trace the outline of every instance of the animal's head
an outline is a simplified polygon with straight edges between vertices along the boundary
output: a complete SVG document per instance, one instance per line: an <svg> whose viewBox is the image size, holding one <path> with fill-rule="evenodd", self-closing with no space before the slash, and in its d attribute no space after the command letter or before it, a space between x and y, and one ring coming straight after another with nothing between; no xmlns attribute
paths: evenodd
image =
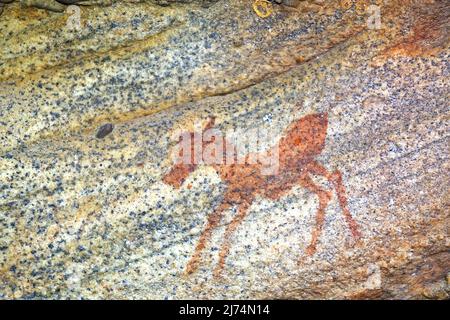
<svg viewBox="0 0 450 320"><path fill-rule="evenodd" d="M213 128L215 121L215 117L210 117L203 129L198 132L192 131L184 131L178 134L179 138L178 144L176 145L176 149L172 158L174 164L171 169L163 178L163 182L172 186L175 188L180 188L183 183L190 174L196 169L202 158L202 152L205 142L200 138L206 130ZM199 146L197 145L198 141L202 141Z"/></svg>

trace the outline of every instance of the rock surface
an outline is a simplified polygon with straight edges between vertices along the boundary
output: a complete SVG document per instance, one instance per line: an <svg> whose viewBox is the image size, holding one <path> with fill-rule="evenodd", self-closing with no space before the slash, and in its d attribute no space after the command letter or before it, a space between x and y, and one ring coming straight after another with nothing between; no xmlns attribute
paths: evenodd
<svg viewBox="0 0 450 320"><path fill-rule="evenodd" d="M116 3L107 7L81 7L81 28L72 31L67 25L68 15L11 5L5 6L0 22L0 299L72 298L158 299L197 298L308 298L448 298L450 262L449 243L449 49L448 32L450 8L447 1L377 1L381 9L381 29L368 28L368 12L346 1L303 1L297 9L276 6L271 17L262 20L252 10L251 1L220 0L207 6L195 1L162 7L151 3ZM313 158L329 172L341 170L350 213L358 226L359 240L353 236L336 191L325 208L324 224L314 254L307 254L323 197L305 187L304 179L295 185L286 182L305 168L289 166L277 186L256 180L227 198L227 182L213 166L198 165L176 189L169 182L174 146L173 132L192 129L195 123L215 118L214 127L221 130L271 128L273 135L267 145L297 142L283 137L298 119L319 114L328 115L325 143ZM207 221L223 202L228 204L199 257L197 271L185 272ZM236 227L229 237L228 252L219 277L214 274L230 224ZM333 190L333 181L305 169L318 189ZM243 203L249 204L241 224L232 223ZM254 173L238 176L238 181L253 181ZM255 195L249 203L247 194Z"/></svg>

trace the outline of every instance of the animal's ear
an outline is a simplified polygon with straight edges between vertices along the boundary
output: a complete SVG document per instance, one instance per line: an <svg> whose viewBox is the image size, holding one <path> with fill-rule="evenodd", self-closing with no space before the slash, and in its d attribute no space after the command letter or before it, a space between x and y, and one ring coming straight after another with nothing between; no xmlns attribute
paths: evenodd
<svg viewBox="0 0 450 320"><path fill-rule="evenodd" d="M209 115L208 120L207 124L206 124L204 129L205 131L213 128L215 124L215 121L216 117L214 116L210 116Z"/></svg>

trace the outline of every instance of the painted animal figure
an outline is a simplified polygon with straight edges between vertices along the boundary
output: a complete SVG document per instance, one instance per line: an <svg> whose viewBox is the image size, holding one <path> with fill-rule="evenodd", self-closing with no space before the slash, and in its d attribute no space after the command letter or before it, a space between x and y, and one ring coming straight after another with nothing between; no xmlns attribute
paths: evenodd
<svg viewBox="0 0 450 320"><path fill-rule="evenodd" d="M258 163L211 164L226 185L226 189L222 201L209 216L206 226L201 235L194 252L185 270L188 274L193 273L198 268L201 258L201 254L211 237L213 230L218 226L225 211L237 206L237 213L231 223L227 225L222 246L219 252L219 261L214 273L216 276L220 275L230 248L231 236L247 214L251 205L257 196L275 200L279 199L296 186L300 186L317 195L318 199L318 206L315 218L315 224L310 243L306 250L307 255L313 255L316 251L317 243L324 224L325 211L331 199L332 193L313 182L312 176L323 176L329 181L336 191L338 200L344 216L353 237L357 239L361 236L357 224L352 217L347 205L347 198L340 171L329 172L326 168L315 159L324 149L327 132L328 118L327 113L319 113L305 116L291 123L278 143L272 147L273 152L278 152L278 174L270 175L262 174L262 165ZM179 189L187 177L197 168L198 164L193 163L176 163L163 178L163 182ZM214 119L211 119L202 132L190 132L191 138L201 134L214 126ZM233 147L226 139L222 138L226 149ZM203 141L203 148L213 141Z"/></svg>

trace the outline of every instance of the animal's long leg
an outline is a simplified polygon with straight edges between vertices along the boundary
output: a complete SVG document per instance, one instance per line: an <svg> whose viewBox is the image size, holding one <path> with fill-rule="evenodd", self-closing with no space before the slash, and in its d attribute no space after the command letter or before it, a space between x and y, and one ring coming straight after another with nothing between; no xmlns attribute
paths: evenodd
<svg viewBox="0 0 450 320"><path fill-rule="evenodd" d="M316 221L315 226L313 230L310 245L307 247L306 252L309 255L313 255L315 252L318 239L322 230L325 216L325 210L331 198L330 192L324 190L315 184L311 178L307 173L301 177L300 181L300 185L314 193L318 195L319 201L319 207L316 213Z"/></svg>
<svg viewBox="0 0 450 320"><path fill-rule="evenodd" d="M208 240L210 240L213 229L218 225L223 215L223 212L228 209L231 205L226 200L217 207L213 213L209 215L208 219L207 224L200 237L196 246L194 253L188 263L186 267L186 273L190 274L196 271L200 260L202 251L205 247Z"/></svg>
<svg viewBox="0 0 450 320"><path fill-rule="evenodd" d="M345 188L343 184L341 171L336 170L332 173L328 172L325 167L316 161L310 164L309 171L312 173L326 177L333 185L336 191L341 209L342 209L344 216L351 232L354 238L358 239L361 235L358 226L356 222L353 218L348 208L347 199Z"/></svg>
<svg viewBox="0 0 450 320"><path fill-rule="evenodd" d="M225 264L225 260L229 252L230 248L230 240L231 236L247 214L251 203L250 201L245 201L238 206L238 212L231 222L227 227L225 231L223 243L219 253L219 261L215 269L214 274L215 278L219 276Z"/></svg>

